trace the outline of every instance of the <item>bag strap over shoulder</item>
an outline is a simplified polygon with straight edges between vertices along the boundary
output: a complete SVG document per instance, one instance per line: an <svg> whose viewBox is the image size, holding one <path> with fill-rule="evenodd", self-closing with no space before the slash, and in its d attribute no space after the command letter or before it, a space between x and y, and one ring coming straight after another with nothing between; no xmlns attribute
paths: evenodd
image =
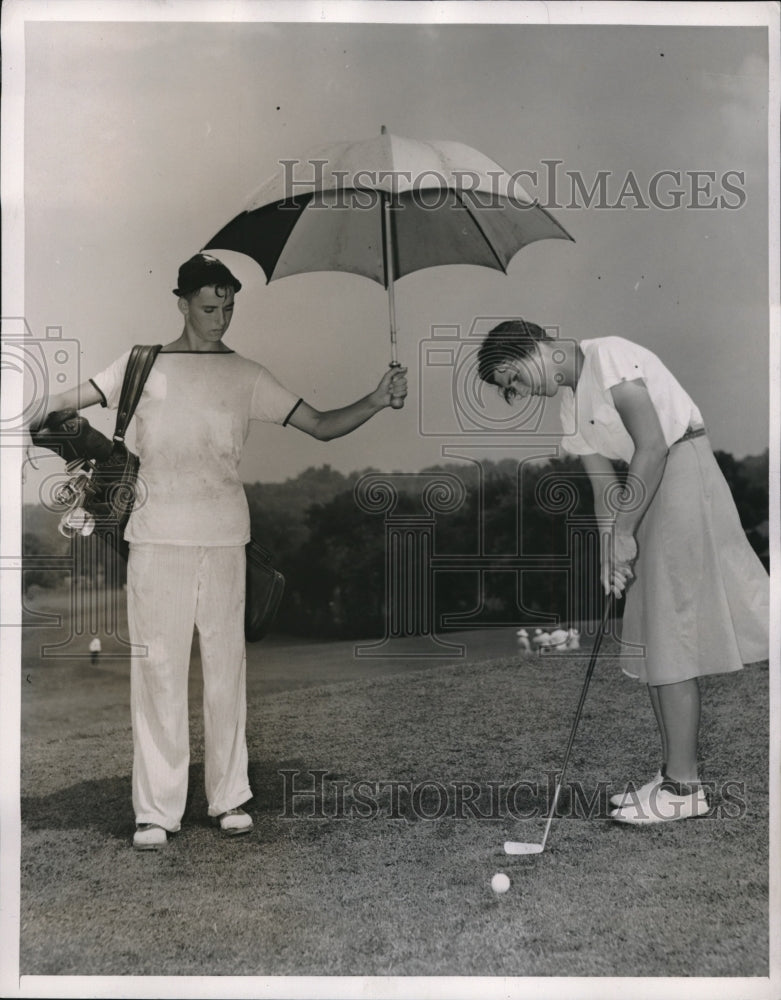
<svg viewBox="0 0 781 1000"><path fill-rule="evenodd" d="M116 424L114 434L114 440L123 441L129 424L135 411L151 368L162 345L135 345L132 349L126 368L118 407Z"/></svg>

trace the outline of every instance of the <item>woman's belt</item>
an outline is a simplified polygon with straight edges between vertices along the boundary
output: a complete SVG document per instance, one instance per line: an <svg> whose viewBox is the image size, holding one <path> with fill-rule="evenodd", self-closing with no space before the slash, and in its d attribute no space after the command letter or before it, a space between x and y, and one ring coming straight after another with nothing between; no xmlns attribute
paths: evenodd
<svg viewBox="0 0 781 1000"><path fill-rule="evenodd" d="M704 436L708 433L704 426L702 427L690 428L678 439L672 444L674 445L699 437Z"/></svg>

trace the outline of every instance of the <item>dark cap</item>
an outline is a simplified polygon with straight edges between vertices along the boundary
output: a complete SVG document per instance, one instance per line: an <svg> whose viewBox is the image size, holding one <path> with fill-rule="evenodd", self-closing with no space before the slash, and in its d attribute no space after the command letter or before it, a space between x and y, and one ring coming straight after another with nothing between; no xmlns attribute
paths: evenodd
<svg viewBox="0 0 781 1000"><path fill-rule="evenodd" d="M221 261L214 257L203 253L198 253L181 265L178 272L178 287L173 290L174 294L180 297L189 295L206 286L231 286L235 292L239 292L242 286L240 282Z"/></svg>

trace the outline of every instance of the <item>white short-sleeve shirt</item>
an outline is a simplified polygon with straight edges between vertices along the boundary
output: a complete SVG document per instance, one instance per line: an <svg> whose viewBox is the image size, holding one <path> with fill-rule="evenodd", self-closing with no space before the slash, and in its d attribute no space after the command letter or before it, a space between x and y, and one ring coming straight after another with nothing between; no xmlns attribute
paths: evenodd
<svg viewBox="0 0 781 1000"><path fill-rule="evenodd" d="M561 400L560 411L563 432L562 447L571 454L601 454L609 459L630 462L635 450L634 443L615 406L610 388L624 381L642 379L656 410L668 446L674 443L691 427L701 426L703 421L700 411L680 384L654 353L621 337L610 336L580 342L584 360L576 391L564 386L560 391Z"/></svg>
<svg viewBox="0 0 781 1000"><path fill-rule="evenodd" d="M140 460L140 481L136 503L124 533L128 542L209 546L245 545L250 535L249 509L237 468L252 419L285 425L301 400L276 380L266 368L233 352L174 352L158 354L135 413L135 448ZM91 380L109 408L117 408L129 351Z"/></svg>

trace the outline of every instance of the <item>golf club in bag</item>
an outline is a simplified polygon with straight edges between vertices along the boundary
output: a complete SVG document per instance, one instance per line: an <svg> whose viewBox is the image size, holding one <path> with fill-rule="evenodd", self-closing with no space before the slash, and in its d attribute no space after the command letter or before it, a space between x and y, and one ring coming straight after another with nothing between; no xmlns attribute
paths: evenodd
<svg viewBox="0 0 781 1000"><path fill-rule="evenodd" d="M565 774L591 679L602 642L613 607L613 593L606 597L601 624L595 639L568 742L563 762L548 815L542 843L531 843L508 841L504 842L504 850L507 855L525 855L542 853L545 847L555 813L560 792L563 785Z"/></svg>

